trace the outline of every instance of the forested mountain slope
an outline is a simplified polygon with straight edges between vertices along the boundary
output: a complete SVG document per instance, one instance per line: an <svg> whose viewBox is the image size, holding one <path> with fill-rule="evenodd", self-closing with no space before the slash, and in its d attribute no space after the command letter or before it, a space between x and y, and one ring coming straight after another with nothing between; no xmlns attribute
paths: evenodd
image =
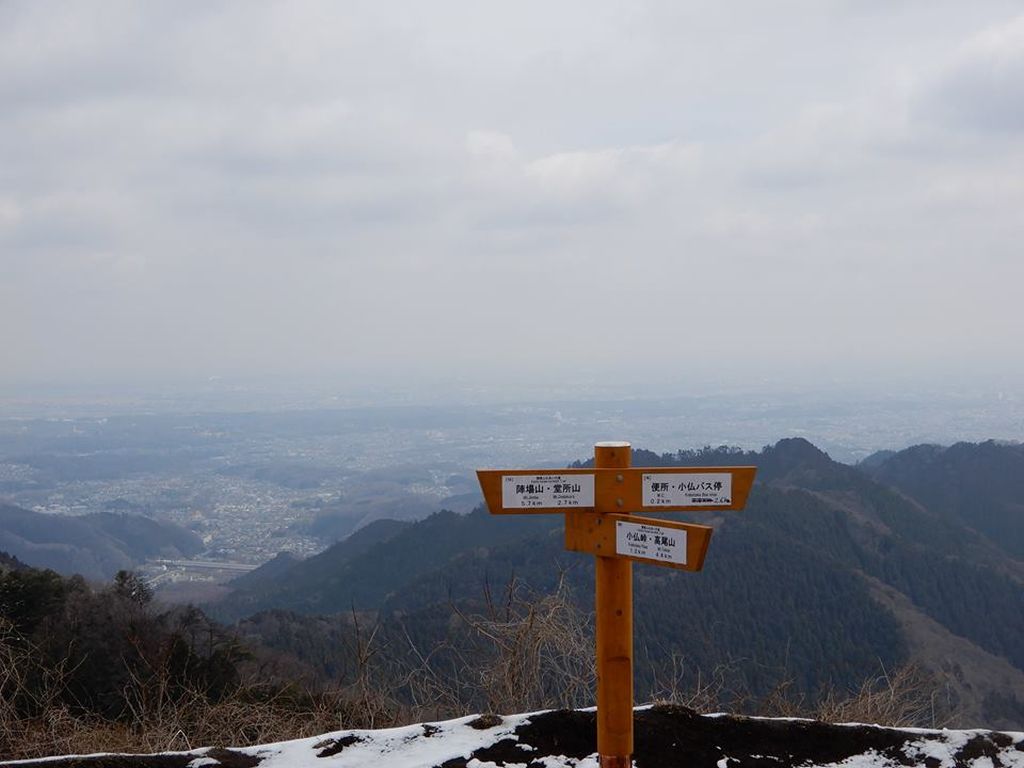
<svg viewBox="0 0 1024 768"><path fill-rule="evenodd" d="M704 571L693 575L641 564L634 568L638 689L650 695L696 670L721 676L727 686L761 696L785 680L809 694L831 685L847 686L916 658L938 674L953 674L921 651L921 637L909 638L908 611L969 644L983 658L1024 669L1024 609L1021 563L955 518L935 512L855 468L837 463L806 441L788 439L757 453L709 450L658 456L637 450L634 466L756 464L760 474L745 511L690 516L716 526ZM551 591L564 576L582 609L592 606L592 558L564 551L561 518L552 515L492 517L480 509L465 517L441 512L359 552L338 546L281 574L272 589L240 591L230 602L237 614L274 607L311 613L370 611L427 647L452 640L451 605L474 609L514 578L540 594ZM1019 680L985 678L961 687L956 705L998 722L1016 722L1024 693ZM894 590L901 600L882 600L878 585Z"/></svg>
<svg viewBox="0 0 1024 768"><path fill-rule="evenodd" d="M27 564L39 568L48 568L65 575L80 574L88 578L110 579L121 569L130 569L148 558L189 556L203 550L202 541L194 534L176 525L130 514L100 513L74 517L61 515L42 514L0 502L0 548Z"/></svg>
<svg viewBox="0 0 1024 768"><path fill-rule="evenodd" d="M988 441L980 444L959 443L949 447L920 445L895 453L867 470L879 481L897 488L920 502L932 512L977 530L1018 560L1024 560L1024 445Z"/></svg>

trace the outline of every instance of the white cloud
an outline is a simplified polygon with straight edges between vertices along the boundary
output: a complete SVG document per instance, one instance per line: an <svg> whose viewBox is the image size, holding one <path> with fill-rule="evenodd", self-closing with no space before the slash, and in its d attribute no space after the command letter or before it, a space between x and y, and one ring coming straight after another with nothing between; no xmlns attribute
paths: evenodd
<svg viewBox="0 0 1024 768"><path fill-rule="evenodd" d="M1024 133L1024 14L1007 22L993 26L971 37L961 46L952 60L930 84L924 103L926 116L937 116L961 126L997 133Z"/></svg>
<svg viewBox="0 0 1024 768"><path fill-rule="evenodd" d="M534 354L538 375L566 375L590 359L642 362L684 326L702 329L690 346L711 356L743 339L764 366L910 366L939 361L977 335L1010 342L1021 266L1024 148L1020 127L1024 23L1011 2L873 4L789 2L782 5L654 2L522 3L495 8L467 3L224 2L201 5L41 1L0 4L0 271L0 342L19 377L77 375L97 371L321 371L339 362L503 371L513 364L500 350L552 333L581 335L566 351ZM599 309L612 305L625 320L598 335L588 330Z"/></svg>
<svg viewBox="0 0 1024 768"><path fill-rule="evenodd" d="M650 146L639 146L591 151L564 152L539 158L529 163L525 168L526 177L554 197L563 199L612 198L642 204L654 193L675 182L685 182L696 172L701 150L694 146L684 146L670 143Z"/></svg>
<svg viewBox="0 0 1024 768"><path fill-rule="evenodd" d="M13 227L18 224L23 217L23 207L12 197L0 197L0 232Z"/></svg>

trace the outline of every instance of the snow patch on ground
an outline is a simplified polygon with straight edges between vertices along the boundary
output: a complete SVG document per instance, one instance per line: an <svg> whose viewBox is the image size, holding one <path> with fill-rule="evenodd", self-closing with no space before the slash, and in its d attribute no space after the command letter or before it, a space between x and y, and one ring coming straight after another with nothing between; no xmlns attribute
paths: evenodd
<svg viewBox="0 0 1024 768"><path fill-rule="evenodd" d="M298 768L313 763L312 757L330 749L330 742L352 741L336 754L327 756L316 761L319 768L364 768L377 765L399 768L431 768L457 758L469 759L473 752L503 739L517 740L515 729L529 718L529 714L501 718L500 723L491 727L481 728L471 725L480 721L480 717L475 715L447 721L388 729L340 731L313 738L236 750L261 758L260 768ZM484 763L473 761L483 768Z"/></svg>
<svg viewBox="0 0 1024 768"><path fill-rule="evenodd" d="M508 716L485 715L381 730L345 730L305 739L230 749L204 749L153 756L79 756L0 764L44 768L144 768L158 764L163 768L487 768L600 768L594 750L594 715L592 710L530 713ZM894 729L853 723L836 725L812 721L736 717L727 715L703 716L680 707L657 707L637 711L636 768L731 768L770 764L813 768L1024 768L1024 733L963 730Z"/></svg>

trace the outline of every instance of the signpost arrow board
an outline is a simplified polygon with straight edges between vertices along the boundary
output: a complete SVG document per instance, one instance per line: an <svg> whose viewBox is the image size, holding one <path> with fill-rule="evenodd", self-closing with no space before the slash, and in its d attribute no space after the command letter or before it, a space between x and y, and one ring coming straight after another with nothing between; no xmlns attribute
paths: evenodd
<svg viewBox="0 0 1024 768"><path fill-rule="evenodd" d="M628 443L600 443L595 446L595 467L586 469L479 470L477 474L488 510L493 514L565 513L565 549L595 554L596 636L598 749L601 768L629 768L633 751L632 602L632 561L698 572L703 566L713 529L707 526L634 516L632 512L682 512L739 510L745 507L756 473L755 467L691 467L631 468L631 449Z"/></svg>
<svg viewBox="0 0 1024 768"><path fill-rule="evenodd" d="M618 514L593 514L570 512L566 516L565 545L566 550L583 552L602 556L623 558L690 571L701 571L713 529L707 526Z"/></svg>
<svg viewBox="0 0 1024 768"><path fill-rule="evenodd" d="M543 512L562 511L573 508L593 509L595 505L595 483L593 473L573 473L560 471L556 473L486 473L494 476L488 477L488 485L493 491L494 481L500 478L500 508L502 512Z"/></svg>
<svg viewBox="0 0 1024 768"><path fill-rule="evenodd" d="M658 468L523 470L478 470L477 474L488 509L493 514L508 514L564 512L570 509L605 512L642 511L676 512L740 510L745 506L756 472L755 467L668 467Z"/></svg>

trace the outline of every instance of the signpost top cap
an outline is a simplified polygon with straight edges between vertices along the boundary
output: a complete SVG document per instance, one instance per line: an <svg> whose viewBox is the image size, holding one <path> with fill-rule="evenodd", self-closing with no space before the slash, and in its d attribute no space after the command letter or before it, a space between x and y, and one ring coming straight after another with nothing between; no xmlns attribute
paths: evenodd
<svg viewBox="0 0 1024 768"><path fill-rule="evenodd" d="M595 443L595 448L626 448L630 447L630 443L625 441L604 441Z"/></svg>

